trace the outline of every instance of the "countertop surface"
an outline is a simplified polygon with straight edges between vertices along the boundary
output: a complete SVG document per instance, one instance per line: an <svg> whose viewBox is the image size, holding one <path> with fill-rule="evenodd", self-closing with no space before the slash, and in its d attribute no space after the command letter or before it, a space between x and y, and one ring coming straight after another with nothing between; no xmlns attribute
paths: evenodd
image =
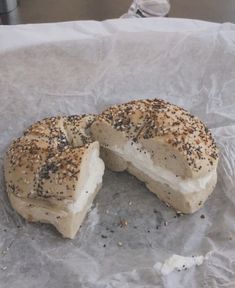
<svg viewBox="0 0 235 288"><path fill-rule="evenodd" d="M132 1L128 0L78 0L20 0L19 3L18 8L8 14L1 15L2 24L13 24L32 23L53 22L79 20L102 20L114 18L118 18L127 11ZM168 17L197 19L215 22L235 22L235 0L226 0L226 4L220 0L199 0L195 1L191 0L171 0L171 10Z"/></svg>

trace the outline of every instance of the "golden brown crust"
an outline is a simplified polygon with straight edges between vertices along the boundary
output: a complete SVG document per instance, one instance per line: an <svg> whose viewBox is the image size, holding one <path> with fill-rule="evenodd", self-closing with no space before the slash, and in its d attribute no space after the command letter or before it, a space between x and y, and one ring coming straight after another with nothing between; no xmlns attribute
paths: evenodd
<svg viewBox="0 0 235 288"><path fill-rule="evenodd" d="M184 157L194 174L200 174L200 170L205 166L209 166L208 171L217 166L218 156L218 150L211 133L205 125L199 119L183 109L163 100L156 99L152 100L137 100L124 104L112 106L99 115L97 121L103 122L104 121L109 124L118 131L121 131L130 141L137 142L145 141L147 139L159 139L178 151Z"/></svg>
<svg viewBox="0 0 235 288"><path fill-rule="evenodd" d="M74 115L66 117L64 117L64 121L63 125L66 130L68 139L71 145L74 146L79 147L94 142L89 132L89 129L91 125L95 119L95 115L88 115L82 114L84 115Z"/></svg>
<svg viewBox="0 0 235 288"><path fill-rule="evenodd" d="M75 186L79 179L80 172L80 168L83 157L86 152L88 145L83 146L85 147L75 148L68 148L63 151L61 151L54 155L46 159L46 160L40 168L37 174L38 178L36 190L37 196L47 198L55 197L58 200L62 200L67 198L71 199L73 196L76 186Z"/></svg>
<svg viewBox="0 0 235 288"><path fill-rule="evenodd" d="M48 142L42 140L34 139L29 139L26 137L21 137L14 141L10 147L6 155L4 168L5 172L6 185L8 193L13 193L19 197L30 197L33 192L35 188L36 178L36 172L43 164L47 158L49 153L50 149Z"/></svg>
<svg viewBox="0 0 235 288"><path fill-rule="evenodd" d="M63 117L59 116L57 117L52 117L43 119L35 123L28 128L24 133L25 136L34 136L38 138L42 138L46 137L54 139L54 138L58 138L62 135L66 133L65 132L63 128Z"/></svg>

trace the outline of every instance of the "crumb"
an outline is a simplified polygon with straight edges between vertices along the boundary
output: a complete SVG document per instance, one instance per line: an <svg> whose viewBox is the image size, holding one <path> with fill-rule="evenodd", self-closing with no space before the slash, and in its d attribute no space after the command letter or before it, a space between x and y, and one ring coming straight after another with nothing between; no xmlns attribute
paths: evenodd
<svg viewBox="0 0 235 288"><path fill-rule="evenodd" d="M118 227L119 225L122 229L123 228L127 227L128 223L126 219L120 219L119 224L118 222Z"/></svg>

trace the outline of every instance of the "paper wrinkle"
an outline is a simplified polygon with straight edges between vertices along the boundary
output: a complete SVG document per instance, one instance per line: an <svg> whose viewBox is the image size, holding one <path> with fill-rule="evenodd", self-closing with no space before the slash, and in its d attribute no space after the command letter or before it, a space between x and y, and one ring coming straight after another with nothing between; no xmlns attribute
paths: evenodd
<svg viewBox="0 0 235 288"><path fill-rule="evenodd" d="M0 288L83 287L87 288L120 287L148 288L157 287L169 288L188 287L195 288L202 287L211 288L234 287L235 283L235 206L235 68L235 25L209 23L201 21L180 19L138 19L109 20L104 22L88 21L34 25L0 26L0 164L3 165L4 154L10 142L21 135L24 129L32 123L46 116L87 113L97 113L112 104L125 102L132 99L162 98L185 108L201 118L211 128L220 149L220 158L218 170L219 178L217 187L203 208L193 215L177 216L174 211L160 202L154 194L149 192L143 184L127 173L115 173L105 171L103 187L96 197L94 208L90 211L75 240L62 239L52 226L38 223L34 224L27 223L12 209L6 196L2 170L0 176ZM171 273L166 277L160 277L153 268L155 263L163 262L173 254L182 255L205 255L210 252L210 257L204 261L202 265L186 271ZM127 220L127 227L119 227L122 219Z"/></svg>

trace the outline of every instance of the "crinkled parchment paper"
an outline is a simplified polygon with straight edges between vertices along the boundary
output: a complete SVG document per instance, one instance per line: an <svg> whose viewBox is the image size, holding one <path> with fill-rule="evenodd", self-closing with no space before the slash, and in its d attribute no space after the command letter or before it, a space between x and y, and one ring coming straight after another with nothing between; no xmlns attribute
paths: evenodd
<svg viewBox="0 0 235 288"><path fill-rule="evenodd" d="M190 20L164 19L128 19L99 22L95 21L32 25L0 26L0 157L2 166L4 154L11 140L20 135L28 125L46 116L85 113L95 113L112 104L140 98L163 98L188 109L207 123L212 130L220 148L219 178L217 187L203 208L195 214L177 217L175 212L163 204L136 179L127 173L113 173L106 170L103 186L96 199L94 205L75 240L63 240L51 225L27 223L11 209L5 190L2 170L0 181L0 288L43 288L116 287L120 288L139 287L163 287L170 288L187 287L194 288L235 287L235 117L235 26L231 24L216 24ZM187 257L205 255L204 264L181 271L174 271L166 275L159 275L154 267L157 262L162 263L174 254Z"/></svg>

